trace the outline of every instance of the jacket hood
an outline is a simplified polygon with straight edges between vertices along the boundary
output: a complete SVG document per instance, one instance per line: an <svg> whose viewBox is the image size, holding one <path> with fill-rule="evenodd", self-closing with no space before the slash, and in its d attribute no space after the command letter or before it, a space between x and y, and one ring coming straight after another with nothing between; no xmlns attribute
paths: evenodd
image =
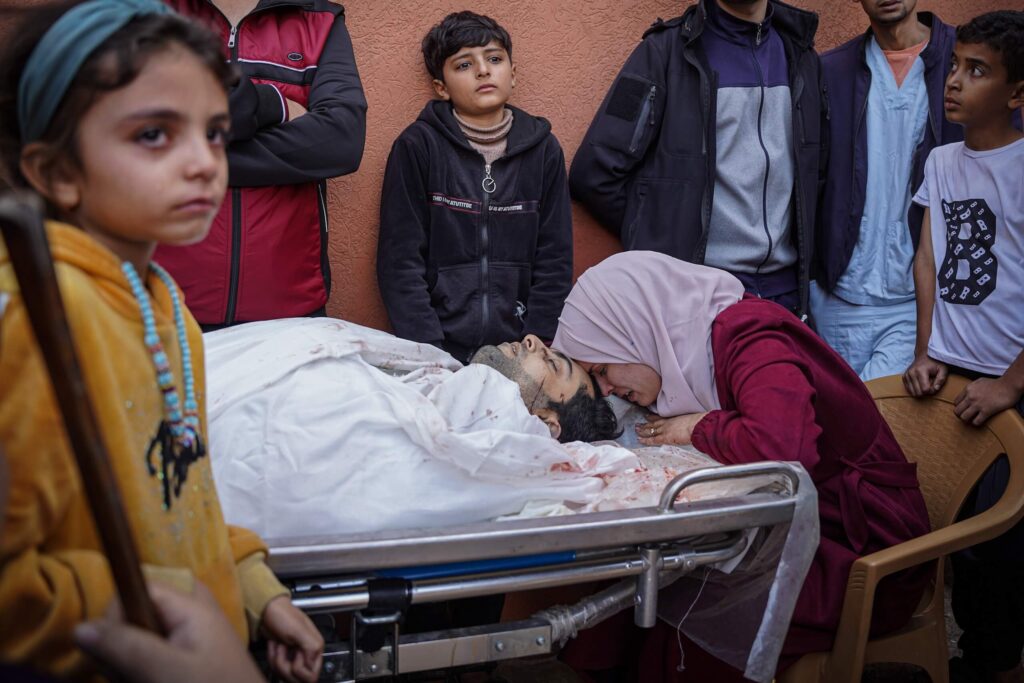
<svg viewBox="0 0 1024 683"><path fill-rule="evenodd" d="M127 279L121 269L121 260L112 252L96 241L83 231L70 225L54 221L46 221L46 231L52 258L60 280L60 268L63 264L83 273L93 281L97 289L108 303L126 318L142 320L139 305L131 290ZM171 319L173 309L168 291L156 274L151 271L147 275L147 287L151 294L151 303L158 324ZM15 281L9 254L4 243L0 240L0 281L6 285Z"/></svg>
<svg viewBox="0 0 1024 683"><path fill-rule="evenodd" d="M803 49L810 49L814 44L814 38L818 25L818 17L815 13L792 6L777 0L769 0L768 14L766 18L774 29ZM652 32L676 26L680 27L681 37L688 43L699 38L708 19L708 7L716 0L701 0L697 4L690 6L682 16L667 22L658 22L644 34L645 36Z"/></svg>
<svg viewBox="0 0 1024 683"><path fill-rule="evenodd" d="M513 156L539 144L550 134L551 124L545 118L533 116L518 108L506 104L506 106L513 114L513 123L508 135L505 156ZM448 101L435 99L428 102L417 119L427 124L455 145L477 154L462 132L452 112L452 106Z"/></svg>

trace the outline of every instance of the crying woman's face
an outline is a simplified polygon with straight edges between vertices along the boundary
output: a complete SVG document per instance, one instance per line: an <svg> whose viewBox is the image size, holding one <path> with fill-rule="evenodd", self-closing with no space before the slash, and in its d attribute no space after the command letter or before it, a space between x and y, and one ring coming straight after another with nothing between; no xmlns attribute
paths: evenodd
<svg viewBox="0 0 1024 683"><path fill-rule="evenodd" d="M603 396L613 395L640 406L650 408L656 401L662 386L661 376L652 368L646 365L634 363L592 363L579 361L580 365L595 378Z"/></svg>

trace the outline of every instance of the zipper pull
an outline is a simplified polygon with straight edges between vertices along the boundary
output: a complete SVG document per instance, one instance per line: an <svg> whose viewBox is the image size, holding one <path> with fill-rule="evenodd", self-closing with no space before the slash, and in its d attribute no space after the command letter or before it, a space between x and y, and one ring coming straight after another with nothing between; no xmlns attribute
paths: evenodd
<svg viewBox="0 0 1024 683"><path fill-rule="evenodd" d="M236 39L237 30L237 26L231 25L230 31L227 45L229 49L234 48Z"/></svg>
<svg viewBox="0 0 1024 683"><path fill-rule="evenodd" d="M755 40L755 46L759 46L761 42L762 34L762 24L758 24L757 26Z"/></svg>
<svg viewBox="0 0 1024 683"><path fill-rule="evenodd" d="M496 188L496 184L491 175L491 164L485 164L485 176L482 181L482 187L486 194L492 194Z"/></svg>
<svg viewBox="0 0 1024 683"><path fill-rule="evenodd" d="M649 91L648 98L650 107L649 108L649 119L648 123L651 127L655 125L654 108L654 102L656 94L656 86L652 85Z"/></svg>

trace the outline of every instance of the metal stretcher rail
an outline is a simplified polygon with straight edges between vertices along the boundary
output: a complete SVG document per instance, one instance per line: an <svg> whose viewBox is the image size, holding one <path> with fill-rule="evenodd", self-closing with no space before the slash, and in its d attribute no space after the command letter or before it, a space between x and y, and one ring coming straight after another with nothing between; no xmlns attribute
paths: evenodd
<svg viewBox="0 0 1024 683"><path fill-rule="evenodd" d="M410 604L417 604L608 580L640 575L651 562L638 555L636 549L604 560L558 564L536 569L511 571L496 571L449 578L436 578L410 582L409 597ZM372 577L364 577L345 587L325 589L314 584L306 584L308 588L296 591L293 604L310 614L361 609L371 606L369 583L373 581ZM692 570L699 565L712 564L728 560L743 551L745 544L741 534L733 533L715 543L669 549L657 559L659 570Z"/></svg>
<svg viewBox="0 0 1024 683"><path fill-rule="evenodd" d="M798 467L780 461L701 469L682 474L665 487L657 507L549 518L495 522L434 529L291 540L271 547L270 567L293 588L293 603L308 613L353 612L350 643L328 645L322 681L360 680L546 653L557 643L633 604L636 624L650 628L656 621L658 590L693 569L732 559L747 548L746 530L787 523L793 518L801 475ZM622 581L572 606L553 608L521 622L402 635L398 624L409 605L614 579ZM676 504L679 495L695 484L767 475L788 482L787 490ZM386 571L387 579L373 573L414 565L413 579L400 579L401 571ZM368 647L358 636L376 627L378 635ZM452 576L430 565L453 565ZM502 567L503 558L514 558L514 568Z"/></svg>
<svg viewBox="0 0 1024 683"><path fill-rule="evenodd" d="M777 475L785 477L796 492L799 477L788 463L769 462L695 470L681 475L667 485L658 508L640 508L557 517L480 523L468 525L378 533L292 539L272 543L269 565L279 576L289 578L403 567L411 564L426 565L567 551L576 551L659 542L778 524L788 521L792 516L794 501L791 495L756 493L741 497L699 501L677 505L667 505L665 498L672 491L671 502L690 485L752 476Z"/></svg>

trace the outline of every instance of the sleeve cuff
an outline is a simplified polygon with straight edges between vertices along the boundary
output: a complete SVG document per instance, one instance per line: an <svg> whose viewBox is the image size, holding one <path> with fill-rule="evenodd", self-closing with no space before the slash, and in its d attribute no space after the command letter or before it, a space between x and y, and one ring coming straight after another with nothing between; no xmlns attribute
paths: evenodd
<svg viewBox="0 0 1024 683"><path fill-rule="evenodd" d="M64 556L57 558L71 565L71 569L80 585L84 613L81 617L86 620L102 617L110 605L111 600L117 598L117 592L106 557L97 552L77 551L71 551L75 559Z"/></svg>
<svg viewBox="0 0 1024 683"><path fill-rule="evenodd" d="M285 100L282 94L275 86L268 84L256 84L256 89L258 100L256 115L257 130L273 125L278 125L288 120L288 111Z"/></svg>
<svg viewBox="0 0 1024 683"><path fill-rule="evenodd" d="M289 590L280 583L264 561L266 556L264 553L254 553L241 561L237 566L244 607L251 637L258 634L263 612L269 602L277 597L290 595Z"/></svg>
<svg viewBox="0 0 1024 683"><path fill-rule="evenodd" d="M705 454L714 457L713 449L711 447L708 430L713 430L717 422L719 411L711 411L698 421L694 427L691 434L691 443L696 449Z"/></svg>

